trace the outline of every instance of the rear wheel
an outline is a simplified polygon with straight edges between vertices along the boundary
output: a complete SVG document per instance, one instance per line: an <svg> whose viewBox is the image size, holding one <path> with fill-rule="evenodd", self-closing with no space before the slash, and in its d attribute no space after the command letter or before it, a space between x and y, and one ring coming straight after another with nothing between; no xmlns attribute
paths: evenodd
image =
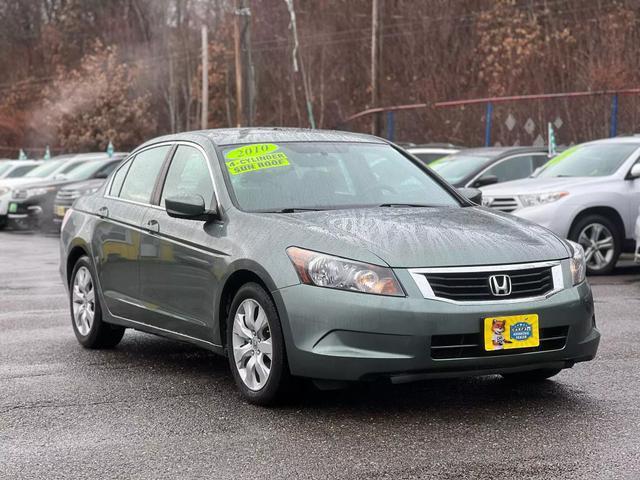
<svg viewBox="0 0 640 480"><path fill-rule="evenodd" d="M610 274L613 270L621 253L622 242L617 226L610 219L598 214L588 215L581 219L573 226L569 235L570 239L582 245L584 249L587 273L593 275Z"/></svg>
<svg viewBox="0 0 640 480"><path fill-rule="evenodd" d="M540 369L536 370L514 373L504 374L500 375L506 380L525 383L526 382L536 382L545 380L554 376L560 373L561 369Z"/></svg>
<svg viewBox="0 0 640 480"><path fill-rule="evenodd" d="M115 347L123 337L125 329L122 327L106 323L102 320L102 312L92 268L88 257L83 256L76 263L72 273L69 294L73 330L79 343L84 347L94 349Z"/></svg>
<svg viewBox="0 0 640 480"><path fill-rule="evenodd" d="M257 283L248 283L241 287L234 297L227 320L226 329L226 336L229 362L236 385L245 399L254 404L265 405L273 404L282 397L290 382L290 376L287 363L284 340L278 314L270 295Z"/></svg>

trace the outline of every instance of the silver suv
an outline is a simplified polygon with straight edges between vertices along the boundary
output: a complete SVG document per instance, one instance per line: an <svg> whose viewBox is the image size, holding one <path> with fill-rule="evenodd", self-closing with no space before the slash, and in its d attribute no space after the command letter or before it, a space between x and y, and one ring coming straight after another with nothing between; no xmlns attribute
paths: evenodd
<svg viewBox="0 0 640 480"><path fill-rule="evenodd" d="M621 252L634 252L634 228L640 204L640 136L600 140L575 146L549 161L535 177L483 187L483 205L513 214L544 226L560 236L580 243L585 251L589 274L606 274L612 271Z"/></svg>

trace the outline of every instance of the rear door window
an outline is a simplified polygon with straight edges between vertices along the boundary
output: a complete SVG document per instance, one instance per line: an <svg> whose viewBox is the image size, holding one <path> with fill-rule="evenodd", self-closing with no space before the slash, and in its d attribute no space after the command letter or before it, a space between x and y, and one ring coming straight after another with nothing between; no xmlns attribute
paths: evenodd
<svg viewBox="0 0 640 480"><path fill-rule="evenodd" d="M118 197L124 200L128 200L146 204L149 204L151 199L156 180L164 162L165 158L171 147L169 146L163 146L161 147L151 148L140 153L130 162L129 168L119 193Z"/></svg>

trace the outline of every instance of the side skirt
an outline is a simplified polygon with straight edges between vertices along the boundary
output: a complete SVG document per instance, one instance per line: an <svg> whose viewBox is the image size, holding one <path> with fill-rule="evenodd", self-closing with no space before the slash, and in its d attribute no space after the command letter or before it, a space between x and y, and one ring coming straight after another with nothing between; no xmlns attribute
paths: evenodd
<svg viewBox="0 0 640 480"><path fill-rule="evenodd" d="M167 338L192 344L211 351L222 356L226 356L225 348L220 345L217 345L207 341L161 328L121 317L108 313L107 312L105 322L114 324L144 332L153 334Z"/></svg>

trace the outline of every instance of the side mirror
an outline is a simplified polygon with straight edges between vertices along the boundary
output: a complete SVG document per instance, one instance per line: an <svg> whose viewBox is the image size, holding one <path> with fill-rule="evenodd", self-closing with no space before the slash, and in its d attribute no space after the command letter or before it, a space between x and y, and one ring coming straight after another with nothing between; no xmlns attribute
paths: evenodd
<svg viewBox="0 0 640 480"><path fill-rule="evenodd" d="M637 164L634 164L629 173L629 178L634 179L640 178L640 163L635 163Z"/></svg>
<svg viewBox="0 0 640 480"><path fill-rule="evenodd" d="M195 194L197 195L190 195L166 198L165 203L166 210L168 215L175 218L198 220L208 220L217 213L216 212L206 210L205 206L205 202L202 196Z"/></svg>
<svg viewBox="0 0 640 480"><path fill-rule="evenodd" d="M480 187L498 183L499 181L498 177L494 175L486 175L479 178L474 182L473 187L477 188Z"/></svg>
<svg viewBox="0 0 640 480"><path fill-rule="evenodd" d="M482 204L482 193L479 189L473 188L457 188L457 192L463 196L473 203L480 205Z"/></svg>
<svg viewBox="0 0 640 480"><path fill-rule="evenodd" d="M108 178L109 174L106 172L97 172L94 176L93 178L98 179L104 179Z"/></svg>

